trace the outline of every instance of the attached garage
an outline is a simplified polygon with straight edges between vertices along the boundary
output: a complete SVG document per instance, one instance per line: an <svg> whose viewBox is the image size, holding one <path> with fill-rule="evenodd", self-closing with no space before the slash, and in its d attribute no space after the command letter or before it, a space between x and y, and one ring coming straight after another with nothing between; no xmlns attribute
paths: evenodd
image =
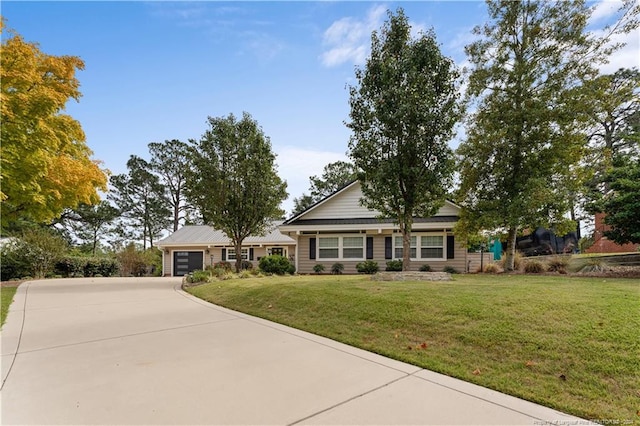
<svg viewBox="0 0 640 426"><path fill-rule="evenodd" d="M231 241L224 232L205 225L189 225L179 229L169 236L157 242L157 246L163 253L163 276L183 276L194 270L200 270L223 261L233 263L236 259L236 253ZM294 256L296 251L295 240L280 233L278 227L283 221L274 221L267 231L266 235L250 236L243 241L241 252L242 259L253 264L256 268L260 259L271 254L281 254L285 256Z"/></svg>
<svg viewBox="0 0 640 426"><path fill-rule="evenodd" d="M204 263L204 255L202 251L173 251L173 276L183 276L195 270L202 270Z"/></svg>

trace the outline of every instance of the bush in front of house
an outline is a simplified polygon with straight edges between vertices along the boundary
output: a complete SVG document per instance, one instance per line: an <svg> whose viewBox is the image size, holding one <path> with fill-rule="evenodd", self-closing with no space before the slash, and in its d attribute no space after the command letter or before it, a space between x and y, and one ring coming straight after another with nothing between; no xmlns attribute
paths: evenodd
<svg viewBox="0 0 640 426"><path fill-rule="evenodd" d="M291 274L295 274L295 266L290 262L288 258L280 255L269 255L261 258L259 262L259 269L264 272L278 275Z"/></svg>
<svg viewBox="0 0 640 426"><path fill-rule="evenodd" d="M208 282L211 277L211 273L208 271L198 270L194 270L194 271L186 276L185 279L187 282L192 284L195 283L204 283Z"/></svg>
<svg viewBox="0 0 640 426"><path fill-rule="evenodd" d="M419 270L422 272L431 272L432 270L431 266L427 264L422 264Z"/></svg>
<svg viewBox="0 0 640 426"><path fill-rule="evenodd" d="M373 274L377 273L379 269L378 264L377 262L370 260L366 260L368 261L358 263L356 266L356 270L360 273L369 274Z"/></svg>
<svg viewBox="0 0 640 426"><path fill-rule="evenodd" d="M443 268L443 272L449 273L452 274L456 274L459 272L456 269L450 266L446 266Z"/></svg>
<svg viewBox="0 0 640 426"><path fill-rule="evenodd" d="M402 260L393 260L386 262L386 266L385 271L402 271Z"/></svg>
<svg viewBox="0 0 640 426"><path fill-rule="evenodd" d="M318 274L322 273L325 269L324 265L322 264L317 264L313 266L313 269L316 274Z"/></svg>
<svg viewBox="0 0 640 426"><path fill-rule="evenodd" d="M232 271L233 268L230 262L225 261L222 261L218 262L213 265L213 268L221 269L228 272Z"/></svg>
<svg viewBox="0 0 640 426"><path fill-rule="evenodd" d="M337 275L342 274L342 273L344 269L344 265L341 263L334 263L331 268L331 273Z"/></svg>

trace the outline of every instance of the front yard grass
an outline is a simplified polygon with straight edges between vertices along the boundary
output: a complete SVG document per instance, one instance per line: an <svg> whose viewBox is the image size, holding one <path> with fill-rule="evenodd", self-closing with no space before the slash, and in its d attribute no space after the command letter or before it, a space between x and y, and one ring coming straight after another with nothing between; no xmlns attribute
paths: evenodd
<svg viewBox="0 0 640 426"><path fill-rule="evenodd" d="M4 323L10 306L13 300L13 298L17 290L17 287L2 287L0 290L0 299L1 303L0 316L0 328Z"/></svg>
<svg viewBox="0 0 640 426"><path fill-rule="evenodd" d="M366 276L307 276L237 279L212 283L187 289L193 295L219 305L301 329L377 353L589 419L617 421L621 424L640 423L640 279L583 278L559 276L493 275L457 275L452 282L373 282Z"/></svg>

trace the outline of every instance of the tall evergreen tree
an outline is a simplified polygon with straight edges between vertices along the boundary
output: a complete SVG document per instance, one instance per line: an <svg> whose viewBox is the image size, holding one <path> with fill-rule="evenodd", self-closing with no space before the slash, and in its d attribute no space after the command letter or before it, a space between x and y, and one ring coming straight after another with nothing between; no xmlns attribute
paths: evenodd
<svg viewBox="0 0 640 426"><path fill-rule="evenodd" d="M168 207L169 203L166 195L165 188L160 182L158 176L152 173L150 164L142 158L132 155L127 163L128 173L115 175L110 178L112 189L107 197L116 205L121 212L124 227L131 229L133 238L141 241L145 250L149 241L149 247L153 247L155 239L160 236L161 232L169 227L171 212Z"/></svg>
<svg viewBox="0 0 640 426"><path fill-rule="evenodd" d="M185 187L186 181L186 172L189 167L188 150L188 144L179 140L167 140L163 143L152 142L148 146L151 157L150 164L152 170L160 176L161 182L165 187L168 197L168 205L172 210L173 215L172 222L172 228L175 232L185 220L189 207L186 201Z"/></svg>

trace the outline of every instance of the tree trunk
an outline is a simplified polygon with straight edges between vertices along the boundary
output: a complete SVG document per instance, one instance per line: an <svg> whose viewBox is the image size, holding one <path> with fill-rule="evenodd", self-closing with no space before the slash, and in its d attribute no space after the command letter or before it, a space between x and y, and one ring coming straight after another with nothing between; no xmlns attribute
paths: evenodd
<svg viewBox="0 0 640 426"><path fill-rule="evenodd" d="M409 271L411 263L411 253L410 249L411 243L412 217L407 218L406 215L400 222L400 229L402 233L403 241L403 258L402 271Z"/></svg>
<svg viewBox="0 0 640 426"><path fill-rule="evenodd" d="M505 263L504 267L505 271L514 271L514 261L515 257L516 247L517 227L513 226L509 228Z"/></svg>
<svg viewBox="0 0 640 426"><path fill-rule="evenodd" d="M173 226L173 230L174 232L178 230L179 224L180 203L180 199L179 192L176 196L176 200L174 200L174 205Z"/></svg>
<svg viewBox="0 0 640 426"><path fill-rule="evenodd" d="M242 261L242 240L240 240L235 242L235 247L236 261L235 263L236 273L238 273L241 271Z"/></svg>
<svg viewBox="0 0 640 426"><path fill-rule="evenodd" d="M98 230L94 229L93 237L92 254L95 258L96 255L97 243L98 238L97 235L97 231Z"/></svg>

